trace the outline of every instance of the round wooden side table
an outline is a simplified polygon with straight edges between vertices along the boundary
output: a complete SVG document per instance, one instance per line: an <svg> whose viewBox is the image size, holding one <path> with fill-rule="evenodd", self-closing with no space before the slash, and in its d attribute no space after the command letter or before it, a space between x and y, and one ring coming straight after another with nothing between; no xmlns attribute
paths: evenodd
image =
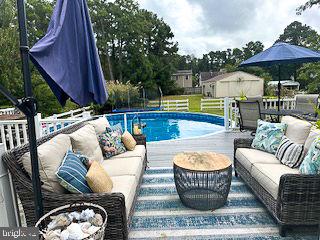
<svg viewBox="0 0 320 240"><path fill-rule="evenodd" d="M230 189L232 177L232 163L228 157L222 154L211 152L184 152L176 155L173 160L174 167L174 178L177 191L183 204L188 207L200 210L213 210L222 207L226 202Z"/></svg>

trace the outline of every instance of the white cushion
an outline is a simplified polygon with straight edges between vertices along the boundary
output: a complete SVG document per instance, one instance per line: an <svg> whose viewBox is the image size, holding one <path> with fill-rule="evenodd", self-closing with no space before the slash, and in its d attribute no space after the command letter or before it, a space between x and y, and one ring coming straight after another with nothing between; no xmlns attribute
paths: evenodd
<svg viewBox="0 0 320 240"><path fill-rule="evenodd" d="M134 198L136 191L136 187L137 189L138 182L134 176L122 175L124 176L117 176L111 177L112 183L113 181L113 186L112 193L121 193L124 195L125 199L126 213L128 218L130 210L133 203Z"/></svg>
<svg viewBox="0 0 320 240"><path fill-rule="evenodd" d="M288 126L285 135L291 140L295 143L300 144L304 144L310 132L310 130L312 126L312 124L306 121L295 118L291 116L284 116L281 121L282 123L286 123Z"/></svg>
<svg viewBox="0 0 320 240"><path fill-rule="evenodd" d="M86 156L90 159L96 161L101 162L103 161L103 157L101 149L93 126L88 124L76 131L69 135L71 140L72 148L75 153L79 152L82 154Z"/></svg>
<svg viewBox="0 0 320 240"><path fill-rule="evenodd" d="M112 160L108 159L103 161L102 165L105 170L108 174L110 176L116 176L127 175L134 176L139 179L141 174L143 162L141 158L139 157L131 157L129 158L120 158Z"/></svg>
<svg viewBox="0 0 320 240"><path fill-rule="evenodd" d="M305 140L304 149L304 155L306 155L309 150L309 149L316 138L320 137L320 129L311 129L311 130L306 141Z"/></svg>
<svg viewBox="0 0 320 240"><path fill-rule="evenodd" d="M262 187L272 195L275 200L278 196L278 192L280 181L281 176L285 174L299 174L299 170L297 168L293 169L284 165L280 163L276 164L255 163L252 168L251 174L259 183Z"/></svg>
<svg viewBox="0 0 320 240"><path fill-rule="evenodd" d="M87 122L95 128L96 135L98 136L102 134L106 129L108 127L110 127L110 125L106 117L105 116L101 117L95 120L94 120Z"/></svg>
<svg viewBox="0 0 320 240"><path fill-rule="evenodd" d="M60 184L57 177L55 173L61 164L67 152L71 147L70 137L65 134L59 134L48 141L44 143L38 147L38 152L39 168L40 178L43 183L42 187L49 191L60 193L65 193L66 191ZM30 153L28 152L21 157L21 160L25 169L31 177L32 170L31 166Z"/></svg>
<svg viewBox="0 0 320 240"><path fill-rule="evenodd" d="M146 151L146 149L144 145L136 145L133 151L127 151L121 154L114 156L108 159L111 159L109 160L120 158L138 157L140 157L142 159L144 159Z"/></svg>
<svg viewBox="0 0 320 240"><path fill-rule="evenodd" d="M236 152L236 158L250 173L252 168L253 164L258 163L276 164L281 162L274 155L260 150L247 148L238 148Z"/></svg>

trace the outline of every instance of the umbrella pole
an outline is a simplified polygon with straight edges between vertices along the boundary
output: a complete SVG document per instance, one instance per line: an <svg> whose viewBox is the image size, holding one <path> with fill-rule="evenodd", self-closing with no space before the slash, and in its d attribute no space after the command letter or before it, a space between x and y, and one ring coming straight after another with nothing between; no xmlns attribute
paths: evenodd
<svg viewBox="0 0 320 240"><path fill-rule="evenodd" d="M32 92L32 88L30 72L29 65L29 52L27 36L26 21L25 0L17 0L18 18L19 26L20 44L20 48L22 63L22 70L24 83L24 87L25 97L20 102L19 108L23 111L27 118L28 126L28 132L29 148L31 160L32 170L32 182L33 186L35 207L36 217L37 221L43 214L43 208L41 186L39 174L38 158L34 117L37 113L36 108L36 101L33 97Z"/></svg>
<svg viewBox="0 0 320 240"><path fill-rule="evenodd" d="M280 112L281 96L281 66L279 63L278 68L278 104L277 108L278 112ZM280 117L278 114L278 122L280 121Z"/></svg>

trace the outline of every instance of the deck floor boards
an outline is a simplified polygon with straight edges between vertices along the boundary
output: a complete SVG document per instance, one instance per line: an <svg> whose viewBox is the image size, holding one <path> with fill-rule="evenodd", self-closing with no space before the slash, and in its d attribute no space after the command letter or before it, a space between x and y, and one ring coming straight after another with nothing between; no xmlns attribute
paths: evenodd
<svg viewBox="0 0 320 240"><path fill-rule="evenodd" d="M222 132L213 135L190 139L185 139L169 141L163 141L157 142L147 143L148 159L150 167L171 167L173 158L177 153L187 151L212 151L228 155L232 160L233 156L233 142L235 138L244 137L250 137L250 134L248 132L244 133L238 132Z"/></svg>

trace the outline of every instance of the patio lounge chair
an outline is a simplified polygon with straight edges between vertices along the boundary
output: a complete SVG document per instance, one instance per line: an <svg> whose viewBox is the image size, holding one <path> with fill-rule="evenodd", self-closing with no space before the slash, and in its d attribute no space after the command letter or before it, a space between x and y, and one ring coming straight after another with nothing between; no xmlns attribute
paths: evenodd
<svg viewBox="0 0 320 240"><path fill-rule="evenodd" d="M113 182L113 188L111 193L98 193L82 194L60 193L50 191L42 188L44 211L46 213L58 207L68 204L86 202L97 204L101 206L107 211L108 217L108 221L104 239L112 239L119 240L128 238L128 226L132 216L137 194L141 183L147 160L146 156L145 139L136 139L137 145L135 149L113 157L107 161L103 161L102 165L107 171ZM27 226L32 227L36 222L35 209L33 197L33 191L31 178L25 169L22 160L22 156L29 151L29 144L25 144L10 151L4 154L3 158L12 176L15 190L21 201L26 220ZM49 135L47 135L37 140L37 147L60 135L68 135L80 130L90 124L90 120L74 124ZM42 183L44 183L43 179L41 178Z"/></svg>
<svg viewBox="0 0 320 240"><path fill-rule="evenodd" d="M255 132L257 128L257 120L262 118L261 117L260 108L260 103L257 101L237 101L237 105L239 109L240 119L240 131L248 130L251 131Z"/></svg>
<svg viewBox="0 0 320 240"><path fill-rule="evenodd" d="M304 114L308 114L314 116L316 116L316 111L314 110L318 108L318 103L319 95L317 94L308 94L304 95L300 94L302 95L296 95L296 101L295 110Z"/></svg>

